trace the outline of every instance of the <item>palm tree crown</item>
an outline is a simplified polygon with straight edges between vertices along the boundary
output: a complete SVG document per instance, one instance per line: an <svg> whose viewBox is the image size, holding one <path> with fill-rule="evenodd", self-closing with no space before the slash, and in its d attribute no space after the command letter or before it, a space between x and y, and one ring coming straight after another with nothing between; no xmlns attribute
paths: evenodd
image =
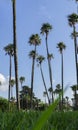
<svg viewBox="0 0 78 130"><path fill-rule="evenodd" d="M19 79L19 80L21 84L25 81L25 77L21 76Z"/></svg>
<svg viewBox="0 0 78 130"><path fill-rule="evenodd" d="M37 58L37 61L40 65L45 59L45 57L41 55L40 54Z"/></svg>
<svg viewBox="0 0 78 130"><path fill-rule="evenodd" d="M74 26L77 22L78 24L78 15L75 13L74 13L70 15L69 14L68 19L69 24L71 27Z"/></svg>
<svg viewBox="0 0 78 130"><path fill-rule="evenodd" d="M15 83L15 80L13 79L11 79L10 83L11 87L13 87Z"/></svg>
<svg viewBox="0 0 78 130"><path fill-rule="evenodd" d="M63 42L59 42L57 45L57 49L58 47L61 54L63 50L63 49L67 48L66 47L64 43Z"/></svg>
<svg viewBox="0 0 78 130"><path fill-rule="evenodd" d="M4 49L6 52L6 54L13 56L14 54L14 45L10 43L9 45L8 43L8 45L4 47Z"/></svg>
<svg viewBox="0 0 78 130"><path fill-rule="evenodd" d="M29 39L30 46L31 45L39 45L41 42L40 36L37 34L32 34Z"/></svg>
<svg viewBox="0 0 78 130"><path fill-rule="evenodd" d="M52 28L52 27L49 23L46 23L42 24L41 30L41 34L45 34L43 33L47 34L49 33L49 32Z"/></svg>
<svg viewBox="0 0 78 130"><path fill-rule="evenodd" d="M36 52L33 50L31 52L30 50L29 57L31 58L35 58L35 56L37 56Z"/></svg>

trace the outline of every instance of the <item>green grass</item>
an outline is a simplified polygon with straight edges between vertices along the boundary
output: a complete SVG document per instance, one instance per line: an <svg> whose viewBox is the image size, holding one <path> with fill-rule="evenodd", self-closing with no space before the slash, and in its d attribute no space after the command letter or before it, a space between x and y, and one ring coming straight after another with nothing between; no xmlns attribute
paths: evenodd
<svg viewBox="0 0 78 130"><path fill-rule="evenodd" d="M28 112L24 112L20 111L22 112L8 112L10 113L3 112L5 113L1 112L0 113L0 130L34 130L34 128L37 130L36 128L37 128L37 125L36 125L41 118L42 120L42 114L43 116L45 112L33 112L35 111L30 112L26 113ZM75 112L53 112L50 116L50 118L45 122L47 123L44 123L43 127L40 128L38 125L39 130L78 130L78 113L77 111ZM35 125L36 127L34 127Z"/></svg>

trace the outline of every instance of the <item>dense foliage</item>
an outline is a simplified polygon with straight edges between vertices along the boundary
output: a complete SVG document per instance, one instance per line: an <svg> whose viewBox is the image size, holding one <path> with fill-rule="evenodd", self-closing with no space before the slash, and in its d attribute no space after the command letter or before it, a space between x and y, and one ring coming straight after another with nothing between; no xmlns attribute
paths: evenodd
<svg viewBox="0 0 78 130"><path fill-rule="evenodd" d="M0 98L0 111L4 111L3 112L8 110L8 103L7 99L5 99L1 97Z"/></svg>

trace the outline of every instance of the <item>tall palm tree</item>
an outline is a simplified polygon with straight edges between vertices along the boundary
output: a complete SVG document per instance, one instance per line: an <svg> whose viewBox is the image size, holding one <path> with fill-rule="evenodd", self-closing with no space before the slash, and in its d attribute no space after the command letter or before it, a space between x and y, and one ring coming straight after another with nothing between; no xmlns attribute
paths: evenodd
<svg viewBox="0 0 78 130"><path fill-rule="evenodd" d="M20 103L19 94L19 90L18 77L18 61L17 48L17 43L16 30L16 0L12 0L12 4L13 14L13 37L14 51L14 58L15 72L15 76L16 90L16 95L17 105L17 109L20 110Z"/></svg>
<svg viewBox="0 0 78 130"><path fill-rule="evenodd" d="M77 87L78 85L78 73L77 68L78 70L77 61L77 37L76 33L77 35L76 30L76 25L78 22L78 15L74 13L68 16L68 20L70 27L73 27L73 31L74 45L75 53L75 57L76 71L76 77ZM76 100L76 97L75 98Z"/></svg>
<svg viewBox="0 0 78 130"><path fill-rule="evenodd" d="M45 39L46 45L47 57L49 70L50 83L52 90L52 103L54 101L53 94L53 90L52 77L52 72L50 60L49 55L48 42L48 37L49 33L52 28L52 26L48 23L44 23L41 28L41 34L45 35L44 34L46 35Z"/></svg>
<svg viewBox="0 0 78 130"><path fill-rule="evenodd" d="M8 43L8 45L4 47L4 49L6 53L7 54L8 54L10 59L8 60L10 60L9 73L9 83L8 96L8 103L10 102L10 84L12 72L12 56L14 56L14 45L10 43L9 45ZM8 105L10 111L10 105L8 104L9 106Z"/></svg>
<svg viewBox="0 0 78 130"><path fill-rule="evenodd" d="M57 45L57 49L58 48L61 55L61 80L62 92L62 107L63 105L63 93L64 89L63 88L64 83L63 79L64 81L63 76L63 51L66 47L64 43L63 42L59 42Z"/></svg>
<svg viewBox="0 0 78 130"><path fill-rule="evenodd" d="M11 90L11 100L13 97L13 90L12 89L15 84L15 80L13 79L12 78L10 82Z"/></svg>
<svg viewBox="0 0 78 130"><path fill-rule="evenodd" d="M47 94L48 103L50 104L49 96L48 93L45 81L42 68L42 63L45 59L46 58L41 55L40 54L37 58L37 61L40 67L40 70L43 82L45 88L46 96Z"/></svg>
<svg viewBox="0 0 78 130"><path fill-rule="evenodd" d="M33 89L34 77L34 71L35 61L36 53L33 49L31 52L30 50L29 57L32 58L32 66L31 79L31 107L32 109L32 105L33 95Z"/></svg>
<svg viewBox="0 0 78 130"><path fill-rule="evenodd" d="M41 40L39 35L37 34L32 34L29 39L29 43L30 45L34 45L35 46L34 50L30 52L29 56L32 57L33 57L32 69L31 80L31 109L32 107L32 100L33 96L32 98L33 94L33 90L34 76L34 68L35 64L36 52L36 47L41 44Z"/></svg>

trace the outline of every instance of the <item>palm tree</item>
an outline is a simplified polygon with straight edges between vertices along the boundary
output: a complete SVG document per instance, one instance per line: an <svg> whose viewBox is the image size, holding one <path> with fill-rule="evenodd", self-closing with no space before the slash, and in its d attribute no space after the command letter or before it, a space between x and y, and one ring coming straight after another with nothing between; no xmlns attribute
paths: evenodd
<svg viewBox="0 0 78 130"><path fill-rule="evenodd" d="M22 89L22 85L24 81L25 83L25 77L21 76L19 79L21 85L21 89Z"/></svg>
<svg viewBox="0 0 78 130"><path fill-rule="evenodd" d="M44 98L45 96L45 105L46 103L46 96L47 94L44 90L43 95Z"/></svg>
<svg viewBox="0 0 78 130"><path fill-rule="evenodd" d="M57 84L56 87L55 91L58 95L59 93L59 101L60 99L61 92L62 90L60 84Z"/></svg>
<svg viewBox="0 0 78 130"><path fill-rule="evenodd" d="M29 57L32 58L32 66L31 79L31 107L32 109L32 105L33 95L33 89L34 77L34 71L35 61L36 53L33 49L31 52L30 50Z"/></svg>
<svg viewBox="0 0 78 130"><path fill-rule="evenodd" d="M67 95L66 98L67 102L66 100L67 110L68 110L69 101L69 97Z"/></svg>
<svg viewBox="0 0 78 130"><path fill-rule="evenodd" d="M77 85L74 85L70 86L73 92L74 92L75 102L75 109L77 109L77 101L76 97L77 95L76 91L78 90L78 86Z"/></svg>
<svg viewBox="0 0 78 130"><path fill-rule="evenodd" d="M12 89L15 84L15 80L13 79L12 78L10 82L11 90L11 100L13 97L13 90Z"/></svg>
<svg viewBox="0 0 78 130"><path fill-rule="evenodd" d="M44 23L41 28L41 34L45 34L46 35L45 39L46 45L47 57L49 70L50 83L52 90L52 103L54 101L53 94L53 90L52 77L52 72L50 60L48 57L49 57L49 53L48 44L47 38L48 40L48 35L50 31L52 28L52 26L48 23Z"/></svg>
<svg viewBox="0 0 78 130"><path fill-rule="evenodd" d="M25 83L25 77L21 76L19 79L19 80L21 84L21 91L22 89L22 85L24 81ZM23 97L21 100L22 104L22 109L23 107Z"/></svg>
<svg viewBox="0 0 78 130"><path fill-rule="evenodd" d="M42 63L45 59L46 58L41 55L40 54L37 58L37 61L40 67L40 70L43 82L45 89L46 94L47 96L48 102L50 105L50 102L47 89L44 77L42 67Z"/></svg>
<svg viewBox="0 0 78 130"><path fill-rule="evenodd" d="M75 53L75 57L76 71L76 75L77 87L78 85L78 74L77 67L78 69L77 64L77 37L76 33L77 35L76 30L76 25L78 22L78 15L74 13L68 16L68 20L70 27L73 27L73 31L74 45ZM75 98L76 100L76 97Z"/></svg>
<svg viewBox="0 0 78 130"><path fill-rule="evenodd" d="M55 93L59 95L59 110L61 110L61 94L62 90L60 84L57 84L56 86Z"/></svg>
<svg viewBox="0 0 78 130"><path fill-rule="evenodd" d="M63 51L66 47L64 43L63 42L59 42L57 45L57 49L58 48L61 55L61 80L62 92L62 107L63 105L63 90L64 92L63 87L64 83L63 78Z"/></svg>
<svg viewBox="0 0 78 130"><path fill-rule="evenodd" d="M39 35L37 34L32 34L29 39L29 43L30 45L34 45L35 47L35 49L34 49L36 53L36 47L41 44L41 40Z"/></svg>
<svg viewBox="0 0 78 130"><path fill-rule="evenodd" d="M11 77L12 73L11 75L12 71L12 56L14 56L14 45L12 44L8 44L8 45L4 47L4 49L7 55L8 53L10 60L9 73L9 83L8 96L8 102L9 104L10 100L10 85ZM10 104L7 105L9 105L8 108L9 106L9 111L10 109Z"/></svg>
<svg viewBox="0 0 78 130"><path fill-rule="evenodd" d="M34 76L34 68L35 64L36 52L36 47L41 44L41 40L39 35L37 34L32 34L29 39L29 43L30 45L34 45L35 47L35 49L34 50L30 52L29 56L32 57L33 57L32 69L31 78L31 109L32 107L32 100L33 96L32 98L33 94L33 90Z"/></svg>
<svg viewBox="0 0 78 130"><path fill-rule="evenodd" d="M51 87L48 89L49 95L50 100L52 98L50 97L52 94L52 89Z"/></svg>
<svg viewBox="0 0 78 130"><path fill-rule="evenodd" d="M18 77L18 61L17 48L17 44L16 31L16 0L12 0L12 4L13 14L13 37L14 51L14 58L15 72L15 76L16 90L16 95L17 105L17 109L20 110L20 103L19 94L19 90Z"/></svg>

